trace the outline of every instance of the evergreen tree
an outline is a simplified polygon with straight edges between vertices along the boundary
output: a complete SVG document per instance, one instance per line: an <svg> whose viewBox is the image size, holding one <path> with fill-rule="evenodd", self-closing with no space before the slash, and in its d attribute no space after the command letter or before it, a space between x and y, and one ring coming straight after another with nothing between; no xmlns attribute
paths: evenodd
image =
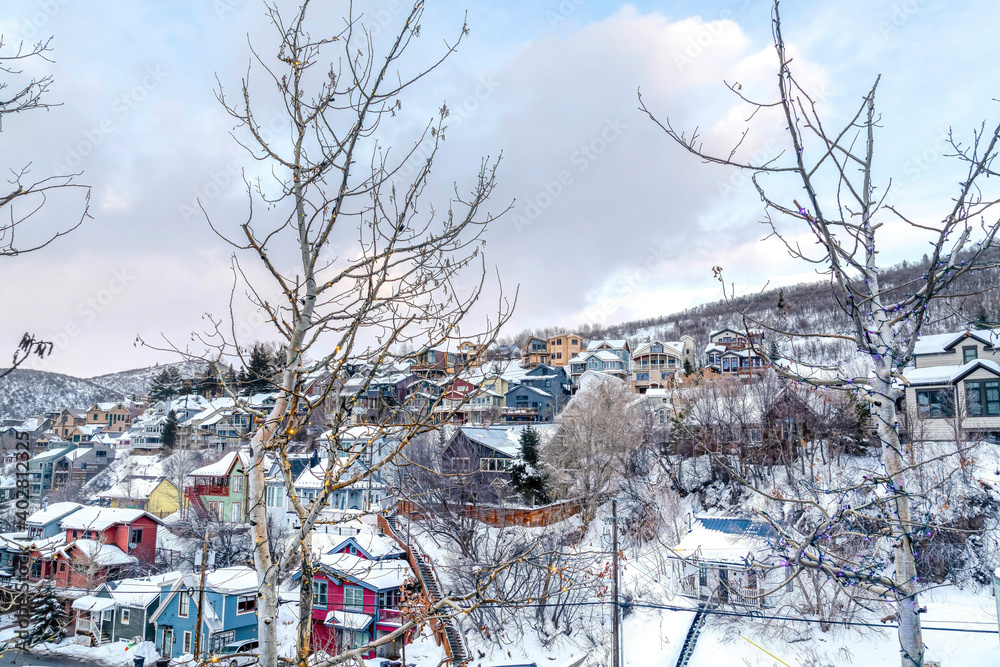
<svg viewBox="0 0 1000 667"><path fill-rule="evenodd" d="M161 438L164 448L171 449L176 445L178 433L178 422L175 410L170 410L167 415L161 433Z"/></svg>
<svg viewBox="0 0 1000 667"><path fill-rule="evenodd" d="M694 373L694 369L692 363L690 359L685 359L683 363L683 368L685 376L689 376Z"/></svg>
<svg viewBox="0 0 1000 667"><path fill-rule="evenodd" d="M171 399L178 394L181 384L181 380L179 372L175 367L168 367L161 370L153 382L149 392L149 398L152 403Z"/></svg>
<svg viewBox="0 0 1000 667"><path fill-rule="evenodd" d="M787 305L784 298L784 293L783 289L779 289L778 301L776 307L779 313L783 312L787 309Z"/></svg>
<svg viewBox="0 0 1000 667"><path fill-rule="evenodd" d="M39 590L37 595L32 602L33 607L30 619L30 628L28 636L29 645L45 642L57 642L65 638L66 617L64 606L56 596L51 582L46 582Z"/></svg>
<svg viewBox="0 0 1000 667"><path fill-rule="evenodd" d="M539 441L537 432L532 426L527 426L522 429L519 440L521 451L520 459L514 463L511 469L511 478L513 488L524 497L527 502L533 505L540 503L544 504L549 502L547 475L540 470L538 453Z"/></svg>
<svg viewBox="0 0 1000 667"><path fill-rule="evenodd" d="M259 341L255 343L251 349L249 361L245 374L246 387L253 393L265 391L271 386L271 378L274 374L274 360L267 345Z"/></svg>

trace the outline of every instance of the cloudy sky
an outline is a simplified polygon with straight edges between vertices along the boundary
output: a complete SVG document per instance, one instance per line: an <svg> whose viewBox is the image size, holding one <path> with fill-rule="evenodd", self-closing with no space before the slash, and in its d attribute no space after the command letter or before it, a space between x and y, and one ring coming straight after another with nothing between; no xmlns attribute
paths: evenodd
<svg viewBox="0 0 1000 667"><path fill-rule="evenodd" d="M759 201L742 175L700 163L674 145L637 107L637 89L656 114L682 128L700 128L707 146L728 146L749 111L722 84L730 80L760 99L773 99L775 82L770 3L753 0L685 0L625 3L591 0L443 0L429 2L414 58L431 58L460 27L466 11L471 32L458 53L412 90L387 139L405 141L445 101L451 109L446 145L434 175L448 184L473 176L482 156L504 153L494 208L513 206L488 234L487 257L509 289L520 284L520 297L510 332L526 327L620 321L676 311L721 296L711 267L722 266L741 291L811 279L809 268L787 258L763 235ZM6 0L0 10L0 30L8 45L53 36L53 63L32 63L26 72L54 75L48 101L62 106L6 118L0 133L0 161L5 171L29 163L36 178L77 170L93 189L92 221L42 251L0 260L0 343L9 349L27 329L57 343L53 358L35 367L84 377L172 360L170 356L132 345L137 335L182 341L205 324L201 315L225 311L231 282L229 251L194 212L199 198L223 224L235 225L246 212L245 194L232 176L251 163L229 134L232 124L214 97L217 82L234 91L249 66L249 41L268 54L275 43L259 0L179 0L167 3L64 0ZM787 2L783 7L784 29L800 77L834 125L852 112L879 73L879 173L899 185L899 199L914 215L933 219L942 209L961 173L942 154L949 125L963 133L999 118L1000 74L988 49L1000 15L998 3L925 0L836 0L824 3ZM388 35L404 17L401 0L363 2L369 23ZM776 121L763 118L746 149L753 156L777 154L785 147ZM887 262L921 255L924 245L889 226L882 247ZM57 197L42 211L39 228L72 220L81 202ZM323 2L315 25L336 25L338 2Z"/></svg>

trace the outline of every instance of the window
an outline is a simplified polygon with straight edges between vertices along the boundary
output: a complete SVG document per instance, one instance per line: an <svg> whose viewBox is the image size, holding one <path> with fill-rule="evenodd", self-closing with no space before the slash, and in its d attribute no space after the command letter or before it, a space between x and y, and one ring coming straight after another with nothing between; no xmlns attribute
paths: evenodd
<svg viewBox="0 0 1000 667"><path fill-rule="evenodd" d="M648 381L649 379L649 373L647 372L643 372L641 373L636 373L636 381Z"/></svg>
<svg viewBox="0 0 1000 667"><path fill-rule="evenodd" d="M954 416L954 401L952 389L943 389L918 390L916 394L918 413L921 418L949 418Z"/></svg>
<svg viewBox="0 0 1000 667"><path fill-rule="evenodd" d="M326 607L328 602L328 582L324 580L316 580L314 583L314 598L313 603L315 607Z"/></svg>
<svg viewBox="0 0 1000 667"><path fill-rule="evenodd" d="M190 654L192 651L192 633L186 630L183 634L183 654Z"/></svg>
<svg viewBox="0 0 1000 667"><path fill-rule="evenodd" d="M181 591L179 594L178 603L178 616L186 619L189 615L191 597L189 592L185 591Z"/></svg>
<svg viewBox="0 0 1000 667"><path fill-rule="evenodd" d="M238 475L233 478L233 483L232 488L233 492L239 493L243 491L243 484L244 480L242 475Z"/></svg>
<svg viewBox="0 0 1000 667"><path fill-rule="evenodd" d="M378 594L378 604L380 608L387 609L393 609L397 607L399 594L398 590L392 590L388 591L383 591Z"/></svg>
<svg viewBox="0 0 1000 667"><path fill-rule="evenodd" d="M244 521L242 505L238 502L233 502L231 509L231 518L232 522L237 523L241 523Z"/></svg>
<svg viewBox="0 0 1000 667"><path fill-rule="evenodd" d="M962 346L963 363L968 363L978 358L978 348L975 346Z"/></svg>
<svg viewBox="0 0 1000 667"><path fill-rule="evenodd" d="M1000 415L1000 381L965 381L966 411L968 416L988 416Z"/></svg>
<svg viewBox="0 0 1000 667"><path fill-rule="evenodd" d="M272 507L278 507L283 506L283 488L279 486L269 486L266 490L266 505Z"/></svg>
<svg viewBox="0 0 1000 667"><path fill-rule="evenodd" d="M133 528L130 532L130 543L133 543L137 545L141 544L143 539L143 528Z"/></svg>
<svg viewBox="0 0 1000 667"><path fill-rule="evenodd" d="M122 608L121 613L121 623L124 625L128 625L130 622L130 610Z"/></svg>
<svg viewBox="0 0 1000 667"><path fill-rule="evenodd" d="M349 586L344 586L344 611L363 611L363 589L359 587Z"/></svg>
<svg viewBox="0 0 1000 667"><path fill-rule="evenodd" d="M256 611L256 595L246 595L244 596L239 596L237 600L237 614L252 613Z"/></svg>

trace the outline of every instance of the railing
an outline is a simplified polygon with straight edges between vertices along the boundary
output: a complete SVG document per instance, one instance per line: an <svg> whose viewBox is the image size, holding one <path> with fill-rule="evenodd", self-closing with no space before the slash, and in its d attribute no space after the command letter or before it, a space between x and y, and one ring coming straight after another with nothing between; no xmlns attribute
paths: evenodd
<svg viewBox="0 0 1000 667"><path fill-rule="evenodd" d="M197 484L187 488L186 491L200 496L208 495L217 496L229 496L229 487L221 485L205 485Z"/></svg>
<svg viewBox="0 0 1000 667"><path fill-rule="evenodd" d="M400 611L395 609L378 609L378 618L377 622L387 624L402 625L402 615Z"/></svg>
<svg viewBox="0 0 1000 667"><path fill-rule="evenodd" d="M508 416L537 416L539 409L537 408L528 408L508 407L501 409L501 414Z"/></svg>
<svg viewBox="0 0 1000 667"><path fill-rule="evenodd" d="M81 616L77 619L76 624L76 629L77 633L91 633L93 630L93 622L89 619Z"/></svg>

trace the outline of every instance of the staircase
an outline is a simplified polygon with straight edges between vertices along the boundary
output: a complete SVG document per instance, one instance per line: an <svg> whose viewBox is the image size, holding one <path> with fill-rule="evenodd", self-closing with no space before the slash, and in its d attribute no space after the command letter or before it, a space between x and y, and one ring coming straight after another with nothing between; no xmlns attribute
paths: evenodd
<svg viewBox="0 0 1000 667"><path fill-rule="evenodd" d="M208 518L209 514L208 508L204 504L200 496L197 492L197 488L190 487L185 490L184 495L185 499L190 503L190 508L194 510L198 518L203 519Z"/></svg>
<svg viewBox="0 0 1000 667"><path fill-rule="evenodd" d="M686 636L679 655L676 667L687 667L695 648L697 641L705 622L707 615L705 607L700 607L697 612Z"/></svg>
<svg viewBox="0 0 1000 667"><path fill-rule="evenodd" d="M434 603L443 597L438 578L432 564L426 555L411 537L408 543L404 532L399 528L396 513L392 512L385 515L385 522L389 535L404 547L410 557L411 564L417 572L424 590ZM453 667L459 667L465 664L470 660L464 638L453 619L441 614L436 618L443 633L444 645Z"/></svg>

